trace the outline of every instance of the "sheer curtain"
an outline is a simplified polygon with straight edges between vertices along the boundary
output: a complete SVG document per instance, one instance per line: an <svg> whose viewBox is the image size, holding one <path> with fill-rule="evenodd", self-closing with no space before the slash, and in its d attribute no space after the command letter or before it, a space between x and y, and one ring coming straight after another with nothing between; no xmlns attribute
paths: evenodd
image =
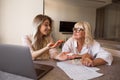
<svg viewBox="0 0 120 80"><path fill-rule="evenodd" d="M104 17L105 13L103 12L105 12L105 8L104 7L102 8L97 9L96 14L96 26L94 36L95 34L95 38L103 38L104 34Z"/></svg>
<svg viewBox="0 0 120 80"><path fill-rule="evenodd" d="M102 39L100 38L104 39L116 41L120 41L120 4L112 4L107 6L106 6L97 10L97 14L96 18L97 16L96 23L96 27L95 32L96 38L98 38Z"/></svg>

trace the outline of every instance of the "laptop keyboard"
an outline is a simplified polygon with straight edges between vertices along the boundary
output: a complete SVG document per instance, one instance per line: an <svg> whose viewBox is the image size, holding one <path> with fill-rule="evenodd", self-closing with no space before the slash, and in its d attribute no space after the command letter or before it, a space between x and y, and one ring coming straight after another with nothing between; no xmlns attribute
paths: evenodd
<svg viewBox="0 0 120 80"><path fill-rule="evenodd" d="M34 64L35 69L36 73L38 79L42 77L46 74L55 67L53 67L53 66L41 64Z"/></svg>
<svg viewBox="0 0 120 80"><path fill-rule="evenodd" d="M39 76L39 75L44 73L45 71L46 70L36 69L35 68L36 75Z"/></svg>

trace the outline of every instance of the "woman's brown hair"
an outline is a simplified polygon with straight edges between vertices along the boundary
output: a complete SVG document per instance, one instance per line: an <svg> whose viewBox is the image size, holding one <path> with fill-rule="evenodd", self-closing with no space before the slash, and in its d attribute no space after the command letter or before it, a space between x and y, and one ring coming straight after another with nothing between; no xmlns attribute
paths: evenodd
<svg viewBox="0 0 120 80"><path fill-rule="evenodd" d="M45 20L49 20L50 23L50 25L49 25L51 28L50 30L52 30L52 19L49 16L43 15L42 14L38 15L34 18L34 20L33 19L34 31L32 35L32 46L33 46L34 50L37 50L42 48L45 47L48 44L49 40L47 38L50 35L50 33L47 35L42 36L40 31L39 28L41 28L41 25L44 23ZM50 32L51 32L51 31Z"/></svg>

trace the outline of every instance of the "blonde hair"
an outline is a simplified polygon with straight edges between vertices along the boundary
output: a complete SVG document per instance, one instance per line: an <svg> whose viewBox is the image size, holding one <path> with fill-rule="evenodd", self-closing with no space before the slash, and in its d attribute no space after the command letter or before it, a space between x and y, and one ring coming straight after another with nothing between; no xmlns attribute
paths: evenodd
<svg viewBox="0 0 120 80"><path fill-rule="evenodd" d="M40 27L41 29L41 26L44 22L45 20L49 20L51 29L52 31L52 19L49 17L45 15L39 14L41 15L37 15L34 19L33 21L34 29L34 30L32 34L32 45L34 50L38 50L44 47L48 44L49 40L48 37L50 36L51 30L50 33L48 35L44 35L43 37L39 29Z"/></svg>
<svg viewBox="0 0 120 80"><path fill-rule="evenodd" d="M91 31L92 33L91 28L91 27L89 23L84 21L79 21L81 22L78 22L74 25L77 26L83 26L83 27L85 31L85 44L89 45L93 43L93 37Z"/></svg>

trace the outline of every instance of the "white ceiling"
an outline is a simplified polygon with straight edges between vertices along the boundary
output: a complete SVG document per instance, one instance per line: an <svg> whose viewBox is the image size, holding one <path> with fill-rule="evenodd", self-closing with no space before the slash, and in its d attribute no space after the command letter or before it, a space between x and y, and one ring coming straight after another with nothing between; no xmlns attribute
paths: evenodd
<svg viewBox="0 0 120 80"><path fill-rule="evenodd" d="M50 1L56 2L56 1L60 3L67 4L75 6L80 6L89 7L98 8L104 6L108 4L111 4L112 2L112 0L52 0Z"/></svg>

